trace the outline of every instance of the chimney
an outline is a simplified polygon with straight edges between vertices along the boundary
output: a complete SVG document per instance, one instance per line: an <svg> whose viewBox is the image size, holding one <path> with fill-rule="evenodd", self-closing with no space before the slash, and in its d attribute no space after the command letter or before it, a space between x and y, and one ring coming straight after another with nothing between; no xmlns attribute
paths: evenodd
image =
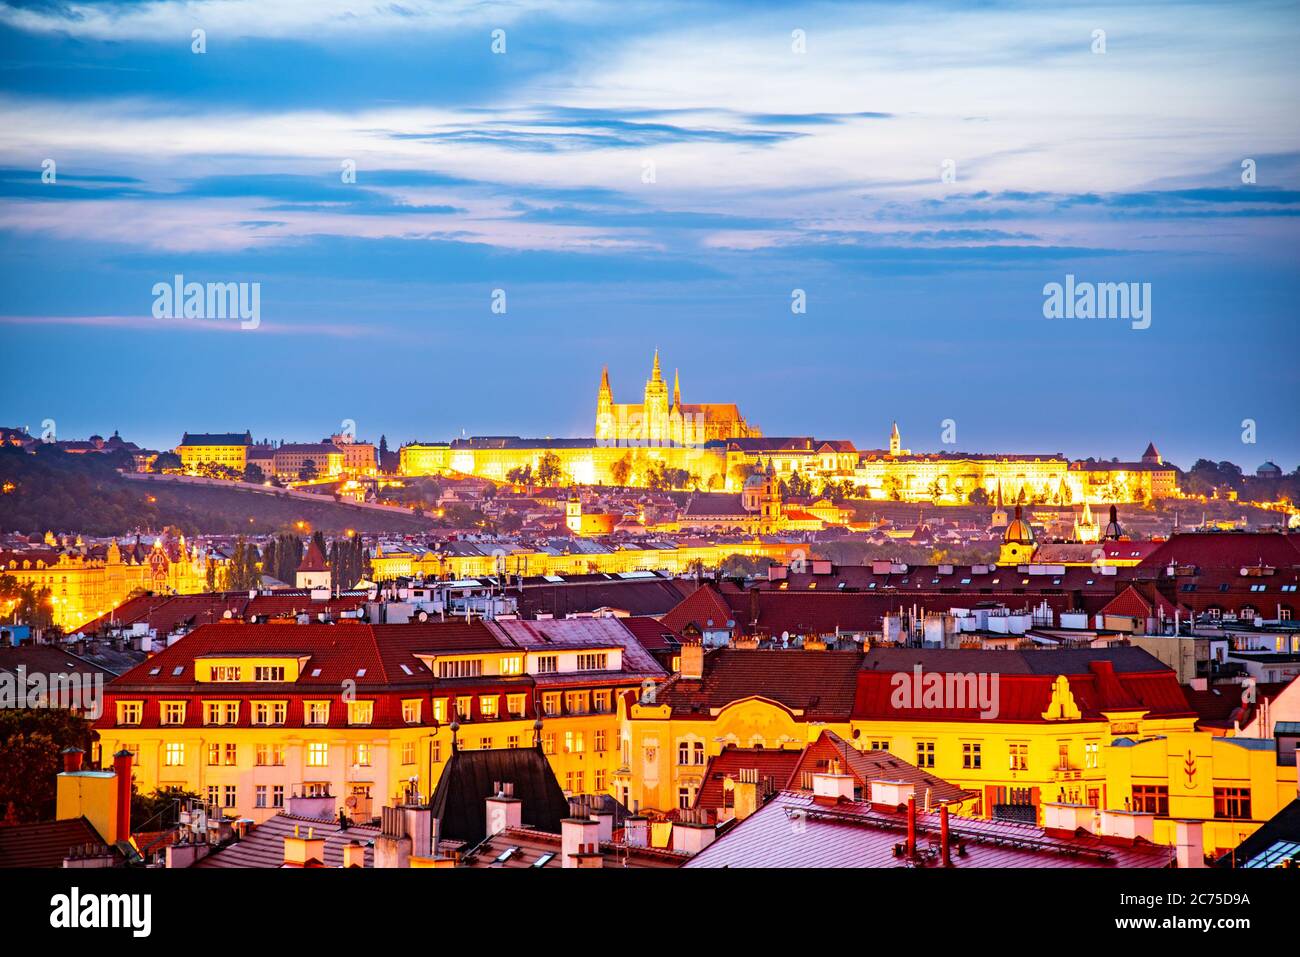
<svg viewBox="0 0 1300 957"><path fill-rule="evenodd" d="M854 800L855 778L851 775L841 773L841 767L838 761L832 761L826 772L815 772L812 776L812 788L814 796L835 799Z"/></svg>
<svg viewBox="0 0 1300 957"><path fill-rule="evenodd" d="M712 843L716 835L716 831L713 825L703 822L679 822L674 823L672 830L672 846L674 850L692 855L698 854Z"/></svg>
<svg viewBox="0 0 1300 957"><path fill-rule="evenodd" d="M624 843L630 847L647 847L649 843L649 823L646 817L637 814L626 818L624 822Z"/></svg>
<svg viewBox="0 0 1300 957"><path fill-rule="evenodd" d="M601 808L590 812L590 818L597 823L598 841L603 842L612 841L614 820L614 815L612 811Z"/></svg>
<svg viewBox="0 0 1300 957"><path fill-rule="evenodd" d="M702 642L697 640L685 640L680 647L680 678L690 680L698 680L702 678L704 657L704 650Z"/></svg>
<svg viewBox="0 0 1300 957"><path fill-rule="evenodd" d="M592 855L600 857L599 838L599 823L589 818L566 818L561 821L562 868L601 866L588 860Z"/></svg>
<svg viewBox="0 0 1300 957"><path fill-rule="evenodd" d="M82 767L84 752L83 750L74 746L70 746L61 752L63 759L63 771L66 773L75 773L80 771Z"/></svg>
<svg viewBox="0 0 1300 957"><path fill-rule="evenodd" d="M951 854L950 835L949 808L946 801L940 807L940 838L942 862L944 867L952 867Z"/></svg>
<svg viewBox="0 0 1300 957"><path fill-rule="evenodd" d="M912 782L892 781L871 781L870 786L870 799L872 804L891 810L896 810L901 806L914 799L915 791L915 786Z"/></svg>
<svg viewBox="0 0 1300 957"><path fill-rule="evenodd" d="M1204 856L1203 820L1176 820L1175 826L1176 860L1178 868L1202 868L1206 866Z"/></svg>
<svg viewBox="0 0 1300 957"><path fill-rule="evenodd" d="M307 837L301 836L299 826L295 825L293 835L286 835L284 839L284 863L289 866L304 867L311 861L315 860L324 863L324 855L325 841L323 837L315 837L313 828L308 828Z"/></svg>
<svg viewBox="0 0 1300 957"><path fill-rule="evenodd" d="M1134 843L1138 838L1153 843L1155 813L1113 809L1102 809L1100 816L1100 824L1101 837L1113 838L1126 843Z"/></svg>
<svg viewBox="0 0 1300 957"><path fill-rule="evenodd" d="M113 842L129 840L131 833L132 753L124 748L113 755L113 764L117 801L115 834L113 838Z"/></svg>
<svg viewBox="0 0 1300 957"><path fill-rule="evenodd" d="M733 795L734 815L737 820L744 820L757 811L759 798L758 791L758 774L757 769L740 769L738 778L734 781Z"/></svg>
<svg viewBox="0 0 1300 957"><path fill-rule="evenodd" d="M356 841L351 841L343 847L343 866L345 869L365 867L365 857L363 845Z"/></svg>
<svg viewBox="0 0 1300 957"><path fill-rule="evenodd" d="M916 856L917 839L916 800L914 795L907 798L907 835L906 848L908 857L912 858Z"/></svg>
<svg viewBox="0 0 1300 957"><path fill-rule="evenodd" d="M508 828L519 828L522 822L522 800L513 797L513 785L509 783L494 782L496 794L486 799L486 820L488 837L494 835Z"/></svg>
<svg viewBox="0 0 1300 957"><path fill-rule="evenodd" d="M1073 836L1080 828L1091 834L1094 829L1095 812L1091 806L1056 802L1043 802L1043 829L1048 832L1055 832L1055 836Z"/></svg>

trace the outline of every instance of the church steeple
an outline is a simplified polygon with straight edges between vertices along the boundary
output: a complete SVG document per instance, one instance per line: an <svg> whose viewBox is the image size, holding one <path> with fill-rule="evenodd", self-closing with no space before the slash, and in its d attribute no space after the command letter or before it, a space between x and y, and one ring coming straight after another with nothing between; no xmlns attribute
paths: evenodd
<svg viewBox="0 0 1300 957"><path fill-rule="evenodd" d="M891 455L896 455L900 454L901 446L901 438L896 420L894 421L892 427L889 450Z"/></svg>
<svg viewBox="0 0 1300 957"><path fill-rule="evenodd" d="M678 370L674 369L673 401L673 408L679 408L681 404L680 382Z"/></svg>
<svg viewBox="0 0 1300 957"><path fill-rule="evenodd" d="M658 349L656 347L654 354L652 373L652 381L657 382L662 381L660 362Z"/></svg>

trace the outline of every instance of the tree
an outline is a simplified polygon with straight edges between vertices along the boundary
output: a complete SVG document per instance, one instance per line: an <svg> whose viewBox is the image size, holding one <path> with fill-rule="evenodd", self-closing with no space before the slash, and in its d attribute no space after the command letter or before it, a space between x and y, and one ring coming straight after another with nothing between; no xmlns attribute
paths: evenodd
<svg viewBox="0 0 1300 957"><path fill-rule="evenodd" d="M507 479L511 482L518 485L531 485L533 477L532 467L530 463L525 465L512 468L506 474Z"/></svg>
<svg viewBox="0 0 1300 957"><path fill-rule="evenodd" d="M989 496L986 490L982 487L977 486L969 493L968 502L973 505L987 505L989 501Z"/></svg>
<svg viewBox="0 0 1300 957"><path fill-rule="evenodd" d="M558 485L563 475L561 462L558 456L553 452L547 451L540 460L537 473L537 481L543 485Z"/></svg>
<svg viewBox="0 0 1300 957"><path fill-rule="evenodd" d="M317 476L317 465L313 459L307 459L303 461L298 473L298 476L301 481L308 482L315 480Z"/></svg>
<svg viewBox="0 0 1300 957"><path fill-rule="evenodd" d="M243 471L243 480L248 483L259 484L265 482L265 476L261 467L255 464L248 464Z"/></svg>
<svg viewBox="0 0 1300 957"><path fill-rule="evenodd" d="M161 473L166 470L171 469L178 469L182 468L182 463L180 457L173 452L164 451L159 453L152 464L151 471L155 473Z"/></svg>
<svg viewBox="0 0 1300 957"><path fill-rule="evenodd" d="M46 821L54 819L56 776L62 769L61 750L71 746L89 752L98 735L85 718L65 709L0 709L0 806L13 806L15 817L22 822Z"/></svg>
<svg viewBox="0 0 1300 957"><path fill-rule="evenodd" d="M622 458L617 461L611 466L610 471L615 484L619 486L627 486L632 472L632 463L630 457L625 454Z"/></svg>

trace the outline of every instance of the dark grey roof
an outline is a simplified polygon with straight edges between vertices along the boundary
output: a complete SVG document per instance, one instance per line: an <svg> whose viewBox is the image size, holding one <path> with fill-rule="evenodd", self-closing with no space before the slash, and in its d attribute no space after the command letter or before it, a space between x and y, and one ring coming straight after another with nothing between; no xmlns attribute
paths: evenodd
<svg viewBox="0 0 1300 957"><path fill-rule="evenodd" d="M439 780L431 802L434 817L440 821L440 836L475 846L486 837L486 799L498 793L498 785L513 784L513 796L522 802L522 825L543 831L559 834L562 820L569 816L569 805L549 762L537 747L515 749L459 750L453 753Z"/></svg>
<svg viewBox="0 0 1300 957"><path fill-rule="evenodd" d="M1107 648L1051 649L1023 651L1013 650L890 648L871 648L863 656L863 669L905 672L918 663L924 670L966 672L996 672L1004 674L1082 674L1089 671L1091 662L1109 661L1118 673L1162 672L1170 669L1148 652L1137 647L1113 647Z"/></svg>

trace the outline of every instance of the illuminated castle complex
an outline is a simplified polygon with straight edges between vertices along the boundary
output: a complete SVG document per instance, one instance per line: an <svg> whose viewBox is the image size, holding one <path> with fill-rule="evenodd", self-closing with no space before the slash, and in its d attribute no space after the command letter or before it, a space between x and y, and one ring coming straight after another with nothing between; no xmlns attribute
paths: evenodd
<svg viewBox="0 0 1300 957"><path fill-rule="evenodd" d="M596 440L602 442L631 442L651 446L694 445L713 440L761 437L761 431L744 420L735 404L682 404L680 381L675 371L671 399L661 371L659 356L656 350L650 379L646 383L643 402L639 404L614 404L607 366L603 371L598 393L595 432Z"/></svg>

